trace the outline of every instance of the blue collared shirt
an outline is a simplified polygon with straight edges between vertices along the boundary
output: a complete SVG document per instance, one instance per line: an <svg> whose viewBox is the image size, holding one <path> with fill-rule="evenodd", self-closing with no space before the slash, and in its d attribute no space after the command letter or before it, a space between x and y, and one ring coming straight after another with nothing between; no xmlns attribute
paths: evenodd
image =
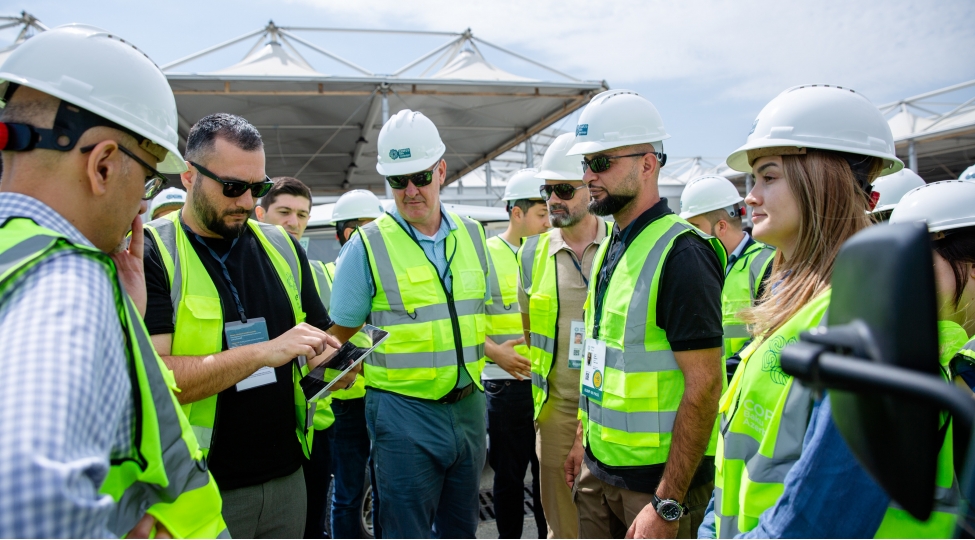
<svg viewBox="0 0 975 540"><path fill-rule="evenodd" d="M51 256L11 280L0 297L0 537L109 537L129 532L107 530L107 524L116 507L111 497L98 492L109 471L110 459L129 455L134 427L131 385L124 339L116 308L114 286L101 263L74 252L65 251ZM63 217L39 200L16 193L0 193L0 223L14 217L30 218L39 225L63 234L77 245L93 245Z"/></svg>
<svg viewBox="0 0 975 540"><path fill-rule="evenodd" d="M333 282L329 313L335 323L342 326L353 328L357 327L365 322L372 309L372 301L375 290L366 250L360 235L354 234L342 248L336 262L336 272ZM388 213L406 229L412 232L429 260L443 278L448 291L452 290L452 278L448 266L447 237L458 227L447 215L445 208L441 205L441 220L440 227L433 237L427 236L417 230L404 220L396 209ZM465 369L461 371L457 387L467 386L471 380ZM486 277L486 303L491 301L491 281ZM485 249L485 256L489 256Z"/></svg>
<svg viewBox="0 0 975 540"><path fill-rule="evenodd" d="M783 494L773 507L763 512L756 527L737 538L872 538L878 529L890 502L890 498L858 463L840 434L832 419L829 395L814 405L803 443L802 455L786 476ZM698 538L715 538L714 498L712 497L703 522L698 531Z"/></svg>

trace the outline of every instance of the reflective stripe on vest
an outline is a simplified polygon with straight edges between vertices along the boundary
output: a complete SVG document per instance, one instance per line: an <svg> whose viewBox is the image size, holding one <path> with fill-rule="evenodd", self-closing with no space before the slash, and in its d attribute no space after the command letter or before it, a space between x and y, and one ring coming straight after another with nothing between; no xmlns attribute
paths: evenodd
<svg viewBox="0 0 975 540"><path fill-rule="evenodd" d="M673 421L684 391L684 377L678 367L664 330L656 324L656 301L663 264L679 234L697 234L709 242L723 264L724 250L716 240L706 235L675 215L667 214L648 224L625 250L606 288L598 339L606 342L606 361L602 403L597 403L581 395L580 405L585 444L599 461L610 466L641 466L665 463L669 454ZM593 336L595 285L590 290L585 313L587 336ZM592 276L598 275L610 243L605 241L595 255ZM713 455L714 439L707 455Z"/></svg>
<svg viewBox="0 0 975 540"><path fill-rule="evenodd" d="M179 223L182 209L146 224L145 229L154 238L167 272L174 304L175 326L171 353L176 356L204 356L222 351L224 324L222 303L213 281ZM297 253L288 234L280 227L248 220L247 225L258 241L271 263L288 298L295 324L303 322L305 318L300 295L301 270ZM217 397L216 395L182 406L206 456L212 443ZM309 456L313 427L313 417L298 382L309 370L300 358L292 370L296 419L296 433L305 454Z"/></svg>
<svg viewBox="0 0 975 540"><path fill-rule="evenodd" d="M221 514L222 501L215 483L207 470L197 443L172 391L176 387L172 374L154 351L141 318L118 279L114 264L109 257L92 248L74 245L62 235L39 226L29 219L12 219L3 224L0 242L0 292L12 285L14 278L53 254L70 251L99 262L113 284L118 318L126 338L126 356L133 376L132 397L137 413L131 455L123 459L112 460L109 472L99 490L117 502L106 526L120 536L129 532L148 509L178 538L228 536Z"/></svg>
<svg viewBox="0 0 975 540"><path fill-rule="evenodd" d="M519 271L517 255L501 237L495 236L486 241L491 263L492 304L485 306L487 336L497 344L524 338L524 329L518 299L518 287ZM530 355L528 345L522 344L514 347L514 351L526 358Z"/></svg>
<svg viewBox="0 0 975 540"><path fill-rule="evenodd" d="M729 388L722 398L720 410L721 429L716 459L715 502L716 530L719 538L726 538L754 529L761 513L773 506L783 492L785 477L799 458L813 403L811 391L783 372L779 363L781 351L786 345L796 342L800 333L824 323L831 294L828 289L806 304L787 322L767 339L753 342L741 354L742 360Z"/></svg>
<svg viewBox="0 0 975 540"><path fill-rule="evenodd" d="M772 263L775 249L755 241L735 262L727 273L722 291L722 303L724 338L724 351L723 356L725 360L738 352L751 337L746 326L738 317L738 313L754 304L761 281L768 266Z"/></svg>
<svg viewBox="0 0 975 540"><path fill-rule="evenodd" d="M457 384L459 364L463 364L476 385L481 389L480 376L484 363L486 277L489 271L483 230L477 222L449 213L445 217L457 225L444 242L449 252L453 252L452 244L457 247L449 268L452 278L452 292L448 293L435 267L418 244L395 218L387 214L359 229L368 258L376 291L372 301L371 323L389 332L389 338L365 359L366 386L417 398L436 400L447 394Z"/></svg>

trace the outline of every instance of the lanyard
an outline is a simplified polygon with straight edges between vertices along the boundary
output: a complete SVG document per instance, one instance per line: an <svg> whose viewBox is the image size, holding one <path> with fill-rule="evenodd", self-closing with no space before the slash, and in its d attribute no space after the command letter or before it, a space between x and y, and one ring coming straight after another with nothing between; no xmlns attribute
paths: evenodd
<svg viewBox="0 0 975 540"><path fill-rule="evenodd" d="M447 277L451 274L450 267L457 251L457 240L455 237L455 244L452 253L448 258L447 253L447 239L453 235L448 234L444 241L444 257L446 261L446 266L442 275L440 275L438 269L438 275L446 287ZM417 236L414 227L404 219L408 227L408 230L413 240L425 255L427 254L423 249ZM441 222L445 221L446 217L442 211L441 214ZM436 268L436 264L427 256L428 261ZM452 292L452 282L450 288Z"/></svg>
<svg viewBox="0 0 975 540"><path fill-rule="evenodd" d="M602 307L606 291L616 266L627 248L627 239L633 228L633 222L628 227L619 233L620 239L618 243L622 246L614 253L611 253L616 243L611 242L607 250L607 254L610 258L604 261L597 275L597 279L595 295L593 338L598 339L599 328L602 314Z"/></svg>
<svg viewBox="0 0 975 540"><path fill-rule="evenodd" d="M236 238L232 241L231 246L221 258L205 241L202 237L192 231L183 223L184 231L191 233L209 252L213 258L217 261L221 268L224 279L230 290L234 299L240 319L240 323L247 323L244 309L240 300L238 291L233 283L225 262L240 237Z"/></svg>
<svg viewBox="0 0 975 540"><path fill-rule="evenodd" d="M589 280L586 276L580 264L576 260L574 253L570 253L570 257L575 267L579 273L587 288L589 287Z"/></svg>

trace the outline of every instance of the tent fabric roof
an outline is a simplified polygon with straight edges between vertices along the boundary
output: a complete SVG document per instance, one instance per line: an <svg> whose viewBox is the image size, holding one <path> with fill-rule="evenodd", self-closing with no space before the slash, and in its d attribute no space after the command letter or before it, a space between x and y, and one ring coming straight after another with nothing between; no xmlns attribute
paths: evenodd
<svg viewBox="0 0 975 540"><path fill-rule="evenodd" d="M386 183L376 170L377 154L376 139L382 126L384 102L390 117L404 108L421 111L436 124L447 147L447 184L452 182L526 140L585 105L592 96L608 88L602 81L581 81L496 46L490 46L559 75L559 81L533 80L500 70L485 59L468 30L426 57L444 53L427 71L444 63L431 77L408 77L402 75L424 58L391 75L376 75L301 39L290 29L269 24L266 28L163 66L177 100L181 138L184 143L190 127L207 113L224 112L241 115L258 128L264 140L268 175L297 177L308 185L316 196L335 195L357 187L383 193ZM229 44L259 35L258 41L243 61L224 69L200 73L178 72L178 66ZM350 76L326 75L315 70L294 48L295 41L362 73Z"/></svg>

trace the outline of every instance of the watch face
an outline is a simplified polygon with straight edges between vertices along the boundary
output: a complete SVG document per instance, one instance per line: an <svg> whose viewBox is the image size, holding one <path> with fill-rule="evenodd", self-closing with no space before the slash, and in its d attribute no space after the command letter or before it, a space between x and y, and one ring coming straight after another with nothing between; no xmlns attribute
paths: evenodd
<svg viewBox="0 0 975 540"><path fill-rule="evenodd" d="M667 521L675 521L679 520L683 513L682 509L678 503L670 500L662 500L658 506L657 509L660 516Z"/></svg>

